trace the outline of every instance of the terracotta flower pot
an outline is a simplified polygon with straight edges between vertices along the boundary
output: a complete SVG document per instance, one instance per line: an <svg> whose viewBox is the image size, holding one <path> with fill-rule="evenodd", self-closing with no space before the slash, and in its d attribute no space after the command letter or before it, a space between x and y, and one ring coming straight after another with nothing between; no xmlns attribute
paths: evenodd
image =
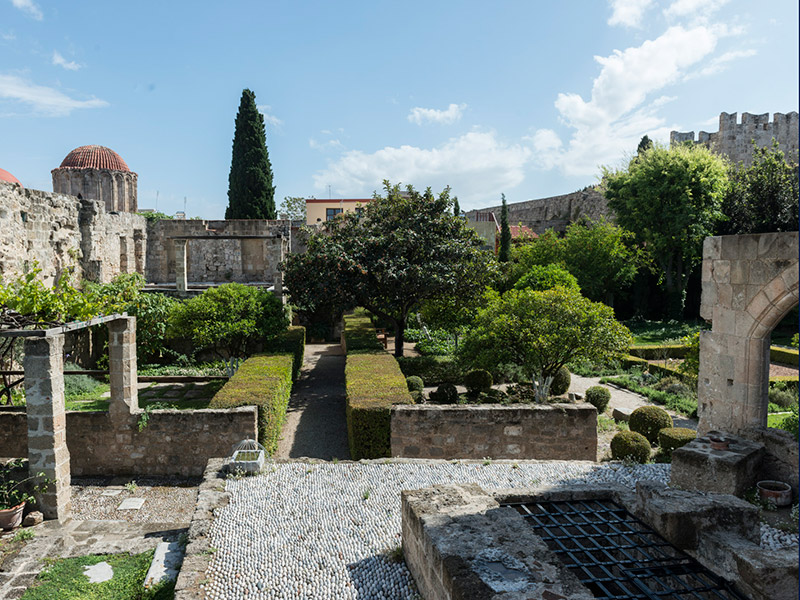
<svg viewBox="0 0 800 600"><path fill-rule="evenodd" d="M760 497L764 500L772 501L777 506L787 506L791 504L792 496L792 488L786 483L773 480L765 480L757 482L757 487Z"/></svg>
<svg viewBox="0 0 800 600"><path fill-rule="evenodd" d="M730 442L731 441L723 437L715 437L709 437L711 448L714 450L728 450Z"/></svg>
<svg viewBox="0 0 800 600"><path fill-rule="evenodd" d="M24 501L22 503L12 508L0 510L0 529L7 530L13 529L21 524L25 503Z"/></svg>

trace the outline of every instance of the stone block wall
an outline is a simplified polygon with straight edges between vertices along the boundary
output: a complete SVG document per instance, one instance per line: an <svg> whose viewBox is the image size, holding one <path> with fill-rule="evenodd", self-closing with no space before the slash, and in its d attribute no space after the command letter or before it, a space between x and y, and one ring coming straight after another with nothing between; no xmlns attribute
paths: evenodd
<svg viewBox="0 0 800 600"><path fill-rule="evenodd" d="M498 405L397 405L392 408L391 421L391 453L393 457L444 459L495 459L596 460L597 446L597 413L595 408L587 403L573 404L527 405L506 406Z"/></svg>
<svg viewBox="0 0 800 600"><path fill-rule="evenodd" d="M601 193L593 188L589 187L569 194L508 204L508 216L510 225L522 224L531 228L535 233L540 234L551 228L558 232L563 232L569 224L585 217L596 220L602 216L608 218L612 217L605 198ZM475 220L475 213L480 212L493 212L499 223L502 206L499 205L466 212L467 219Z"/></svg>
<svg viewBox="0 0 800 600"><path fill-rule="evenodd" d="M187 280L191 283L221 283L230 282L253 283L274 283L280 280L279 264L291 249L291 221L243 220L217 221L193 220L161 220L148 224L147 239L146 274L148 282L160 284L176 283L176 259L175 238L197 237L201 239L189 239L186 245Z"/></svg>
<svg viewBox="0 0 800 600"><path fill-rule="evenodd" d="M77 276L104 283L120 272L138 272L144 274L144 260L146 249L145 218L131 213L108 214L100 201L81 200L76 197L23 188L17 185L0 182L0 275L5 279L23 273L38 261L44 282L49 285L68 267L75 267Z"/></svg>
<svg viewBox="0 0 800 600"><path fill-rule="evenodd" d="M778 143L779 148L790 161L798 162L798 113L794 111L786 114L774 113L771 123L767 112L758 116L747 112L742 113L741 124L737 120L737 113L721 113L719 119L719 131L714 133L700 131L696 140L694 132L671 132L670 137L671 145L688 141L702 144L716 152L726 156L734 163L742 162L746 166L752 164L753 149L752 144L753 140L758 147L772 146L773 137Z"/></svg>
<svg viewBox="0 0 800 600"><path fill-rule="evenodd" d="M170 475L201 476L210 457L230 456L233 445L247 438L256 439L256 407L242 407L234 409L174 410L157 410L150 412L146 427L139 431L139 413L115 421L108 412L66 412L66 438L72 475L89 476L109 475L164 476ZM28 457L28 433L25 409L0 411L0 457Z"/></svg>

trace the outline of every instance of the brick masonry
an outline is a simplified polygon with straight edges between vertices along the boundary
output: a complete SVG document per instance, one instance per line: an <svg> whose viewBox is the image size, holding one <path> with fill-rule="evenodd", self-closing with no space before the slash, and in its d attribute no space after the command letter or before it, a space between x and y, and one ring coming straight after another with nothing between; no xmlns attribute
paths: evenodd
<svg viewBox="0 0 800 600"><path fill-rule="evenodd" d="M391 451L393 457L447 459L530 459L553 460L596 460L597 444L597 411L588 403L573 404L525 405L504 406L500 405L399 405L392 407L391 424Z"/></svg>

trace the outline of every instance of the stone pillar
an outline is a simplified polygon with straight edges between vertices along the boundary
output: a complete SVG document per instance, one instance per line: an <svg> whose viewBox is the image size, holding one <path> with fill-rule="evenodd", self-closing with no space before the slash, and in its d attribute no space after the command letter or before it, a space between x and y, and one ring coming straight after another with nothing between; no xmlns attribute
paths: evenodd
<svg viewBox="0 0 800 600"><path fill-rule="evenodd" d="M109 373L111 393L109 412L112 422L128 422L130 415L138 411L137 365L136 352L136 317L122 317L108 323L109 335Z"/></svg>
<svg viewBox="0 0 800 600"><path fill-rule="evenodd" d="M63 335L53 337L26 338L24 344L24 364L28 430L28 449L29 469L31 474L42 472L51 482L45 493L36 498L45 518L63 521L71 517L70 470L70 459L66 441L66 424L63 371Z"/></svg>
<svg viewBox="0 0 800 600"><path fill-rule="evenodd" d="M176 282L176 288L179 293L183 294L187 292L188 285L187 276L187 244L188 240L183 239L174 240L175 248L175 260Z"/></svg>

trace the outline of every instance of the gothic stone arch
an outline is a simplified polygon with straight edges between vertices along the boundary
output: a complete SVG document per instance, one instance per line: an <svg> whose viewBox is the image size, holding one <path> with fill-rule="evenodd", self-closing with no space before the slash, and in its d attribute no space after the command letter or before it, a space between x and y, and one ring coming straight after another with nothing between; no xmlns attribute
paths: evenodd
<svg viewBox="0 0 800 600"><path fill-rule="evenodd" d="M698 396L699 431L703 433L712 430L739 433L749 427L766 427L767 390L769 375L769 351L771 331L798 302L798 231L750 235L709 237L705 240L703 250L701 317L712 322L712 331L701 332Z"/></svg>

